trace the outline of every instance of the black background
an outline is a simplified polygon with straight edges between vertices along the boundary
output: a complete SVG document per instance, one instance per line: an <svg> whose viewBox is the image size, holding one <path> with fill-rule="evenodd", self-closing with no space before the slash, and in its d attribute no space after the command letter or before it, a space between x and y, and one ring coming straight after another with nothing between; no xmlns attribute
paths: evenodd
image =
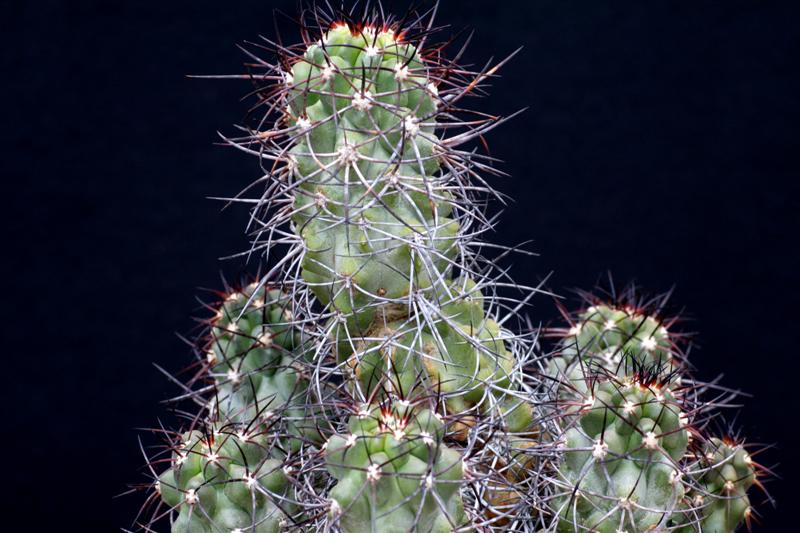
<svg viewBox="0 0 800 533"><path fill-rule="evenodd" d="M2 519L28 531L107 531L131 525L140 497L111 498L142 477L134 427L153 426L164 411L158 402L177 392L151 365L155 361L174 371L189 361L190 354L173 333L190 331L199 287L219 288L221 271L235 279L243 265L216 258L246 249L244 208L219 213L221 205L204 197L233 194L258 175L256 161L213 145L216 129L230 132L247 107L238 100L249 88L247 83L188 80L185 73L239 73L244 57L233 45L263 34L274 37L272 8L295 12L295 2L180 2L20 1L3 9L3 88L2 169L7 213L3 316L5 345L4 486L12 491L11 510ZM778 445L762 457L786 478L768 483L779 508L760 505L764 531L788 531L797 461L793 428L797 423L797 256L799 83L798 79L798 2L734 1L615 2L513 1L474 2L443 0L439 22L477 31L465 61L473 64L525 47L493 84L492 98L474 103L482 109L506 114L528 105L529 111L489 136L491 149L512 176L493 183L514 198L494 239L507 245L530 239L539 257L515 257L513 273L518 280L533 284L553 270L549 286L564 294L572 287L590 288L609 269L619 283L634 279L652 293L676 287L673 303L686 309L701 348L693 357L700 376L707 379L723 371L726 385L753 393L737 422L751 441ZM542 296L530 312L537 322L556 316L551 300ZM402 10L405 3L385 2L388 9Z"/></svg>

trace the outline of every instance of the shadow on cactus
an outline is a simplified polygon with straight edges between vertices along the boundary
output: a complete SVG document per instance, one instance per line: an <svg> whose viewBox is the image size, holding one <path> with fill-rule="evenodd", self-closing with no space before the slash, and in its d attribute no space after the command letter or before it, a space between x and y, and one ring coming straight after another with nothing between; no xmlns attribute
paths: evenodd
<svg viewBox="0 0 800 533"><path fill-rule="evenodd" d="M265 38L249 47L248 74L218 77L252 80L255 103L236 136L222 137L226 145L259 158L264 176L230 201L249 206L252 249L271 269L240 289L223 291L194 347L198 358L176 399L193 407L177 411L185 425L177 433L158 429L168 444L149 452L150 493L135 529L204 532L344 531L377 533L495 531L546 532L695 531L731 533L753 516L748 491L762 472L741 445L706 433L717 412L736 395L716 385L700 383L690 376L683 338L663 316L664 299L641 303L628 291L619 298L587 298L587 305L574 315L563 311L568 324L541 332L530 326L524 311L539 288L516 284L498 264L512 249L488 243L494 222L491 206L504 200L488 180L502 175L482 149L484 136L505 119L467 109L468 98L483 94L505 60L475 70L458 64L465 50L451 40L438 44L433 9L397 19L370 5L348 12L312 8L303 14L300 45L286 46ZM540 332L558 338L549 352L540 340Z"/></svg>

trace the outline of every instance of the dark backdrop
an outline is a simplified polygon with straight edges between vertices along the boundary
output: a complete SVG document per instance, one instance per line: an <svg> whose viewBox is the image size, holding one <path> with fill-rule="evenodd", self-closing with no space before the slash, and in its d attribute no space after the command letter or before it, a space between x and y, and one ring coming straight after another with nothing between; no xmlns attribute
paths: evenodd
<svg viewBox="0 0 800 533"><path fill-rule="evenodd" d="M191 355L173 333L190 331L199 287L219 287L220 272L235 277L244 269L236 262L220 263L216 258L245 249L243 209L224 212L205 196L233 194L257 175L256 161L213 145L216 130L227 130L244 115L246 83L187 80L185 73L237 73L244 58L234 45L262 34L273 35L272 7L294 12L294 2L106 1L38 1L3 7L3 88L2 171L9 223L3 265L8 268L3 309L6 369L4 486L12 491L12 510L3 516L33 531L106 531L129 525L141 500L135 495L111 501L129 483L143 480L134 427L153 426L164 411L158 403L177 391L152 366L153 361L178 370ZM761 505L765 523L757 531L787 531L797 465L792 426L797 424L797 328L798 96L798 2L734 1L613 2L511 1L473 2L444 0L439 21L477 30L466 61L479 62L525 47L494 84L493 97L476 105L503 114L528 105L531 110L489 136L492 152L513 177L493 182L514 198L494 239L507 245L532 238L537 257L516 257L514 277L532 284L553 270L552 289L589 288L609 269L619 283L633 279L653 293L676 286L673 302L686 308L702 348L693 359L705 379L724 371L726 385L753 393L737 422L752 441L779 445L764 458L788 479L767 484L780 502L777 511ZM555 316L552 302L543 296L530 311L536 321Z"/></svg>

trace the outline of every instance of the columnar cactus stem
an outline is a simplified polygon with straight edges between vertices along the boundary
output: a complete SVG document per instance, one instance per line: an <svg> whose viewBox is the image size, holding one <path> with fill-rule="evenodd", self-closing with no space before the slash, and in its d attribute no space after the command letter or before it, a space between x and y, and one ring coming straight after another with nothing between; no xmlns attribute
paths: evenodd
<svg viewBox="0 0 800 533"><path fill-rule="evenodd" d="M355 334L367 332L380 306L408 303L408 295L446 282L451 271L450 263L457 252L455 245L458 223L450 217L452 208L445 181L434 176L439 167L437 149L441 141L435 134L438 93L415 46L398 40L390 29L366 27L355 33L345 24L328 30L317 44L311 45L286 76L289 89L286 95L288 133L293 141L287 157L293 170L294 224L304 246L302 275L321 302L346 317Z"/></svg>
<svg viewBox="0 0 800 533"><path fill-rule="evenodd" d="M327 338L339 362L353 379L348 386L356 401L368 403L423 401L451 416L450 436L464 441L481 416L512 432L526 431L532 423L531 405L510 395L520 385L513 380L518 367L505 343L514 339L485 313L481 284L464 275L479 276L466 249L471 238L465 233L476 217L465 193L470 158L453 150L462 139L438 137L436 129L459 125L445 112L451 109L438 87L437 65L426 60L424 51L397 34L389 27L336 25L310 46L283 76L287 87L275 100L286 108L284 133L289 143L275 150L275 158L285 165L280 184L292 200L291 225L297 237L302 281L325 307L320 319L328 318ZM449 503L411 499L420 512L387 509L388 514L405 517L394 526L365 511L366 500L352 508L335 503L338 513L331 516L347 531L394 531L412 518L411 524L443 531L462 527L465 522L459 492L451 478ZM369 475L339 475L328 460L329 470L340 481L334 492L352 502L355 480L369 485ZM435 487L445 472L434 469L420 478ZM280 217L264 224L271 230L284 221ZM399 479L410 474L401 470L393 473ZM424 508L440 506L436 516ZM389 499L395 507L403 499ZM364 485L357 492L371 492Z"/></svg>
<svg viewBox="0 0 800 533"><path fill-rule="evenodd" d="M346 363L362 383L358 394L375 402L384 392L400 397L418 390L439 390L456 413L466 411L470 405L480 405L484 412L494 402L486 394L502 393L508 386L515 359L504 347L504 334L493 320L485 320L480 284L468 278L453 282L454 271L471 272L466 251L468 236L464 232L474 217L463 190L469 158L452 150L457 142L437 136L437 126L452 127L457 123L439 124L449 107L438 89L437 66L426 62L423 51L385 27L336 25L320 37L284 75L288 87L276 100L285 102L288 145L276 149L275 158L285 164L284 190L292 199L291 225L299 238L301 278L326 307L323 316L331 316L329 332L340 362ZM529 410L519 406L514 431L523 430L530 421ZM275 228L275 220L266 223L265 228Z"/></svg>

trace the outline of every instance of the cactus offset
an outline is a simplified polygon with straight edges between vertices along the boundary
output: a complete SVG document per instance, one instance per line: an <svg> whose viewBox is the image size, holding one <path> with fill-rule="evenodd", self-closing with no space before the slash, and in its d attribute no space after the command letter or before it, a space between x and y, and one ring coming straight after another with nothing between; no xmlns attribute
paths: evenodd
<svg viewBox="0 0 800 533"><path fill-rule="evenodd" d="M318 438L316 430L307 417L312 412L307 405L307 381L303 374L302 336L294 324L289 298L281 291L254 283L224 295L209 323L208 332L199 345L199 351L205 355L205 373L214 386L207 408L208 414L200 429L186 432L174 442L170 467L160 475L157 488L163 502L178 513L171 527L174 532L249 530L266 533L277 531L293 508L287 492L290 486L285 470L292 461L290 455L301 449L305 440Z"/></svg>
<svg viewBox="0 0 800 533"><path fill-rule="evenodd" d="M347 435L335 435L328 441L325 451L327 469L338 482L330 494L330 515L346 533L368 531L384 533L407 532L411 523L421 531L448 532L462 527L467 523L459 490L463 479L462 455L442 443L445 431L443 423L429 410L420 410L405 404L380 408L366 409L350 418Z"/></svg>
<svg viewBox="0 0 800 533"><path fill-rule="evenodd" d="M726 533L736 531L741 524L749 521L752 512L747 492L756 481L757 467L743 446L726 439L711 438L705 444L693 475L695 483L694 488L687 496L684 514L675 520L676 524L689 523L686 527L675 529L680 533L692 533L698 524L701 531Z"/></svg>
<svg viewBox="0 0 800 533"><path fill-rule="evenodd" d="M548 368L557 422L553 437L559 444L550 489L550 525L560 532L599 532L669 530L732 533L741 523L750 504L745 494L755 478L755 471L743 450L735 450L712 438L699 456L692 445L694 438L703 439L701 428L694 425L710 407L699 400L699 385L686 372L678 336L669 332L667 325L651 314L654 309L603 303L590 296L593 305L578 315L569 328L552 330L563 338ZM722 486L730 498L724 498Z"/></svg>
<svg viewBox="0 0 800 533"><path fill-rule="evenodd" d="M270 453L270 441L274 436L267 434L248 434L216 428L207 435L197 431L185 433L173 456L173 466L160 476L158 486L163 502L180 512L172 525L172 532L183 533L244 530L262 533L276 533L292 507L287 495L290 486L280 460L270 458L275 452Z"/></svg>
<svg viewBox="0 0 800 533"><path fill-rule="evenodd" d="M563 456L554 484L564 493L553 500L553 508L560 517L559 531L585 531L614 532L618 530L644 531L662 524L664 517L670 515L684 495L679 464L686 452L689 434L683 427L686 416L672 391L661 383L645 381L637 377L623 381L601 372L581 379L591 381L590 389L577 397L578 409L562 437L564 445ZM579 384L573 379L572 384L579 388Z"/></svg>
<svg viewBox="0 0 800 533"><path fill-rule="evenodd" d="M278 55L274 64L255 56L247 77L257 83L255 110L236 137L223 139L230 146L258 157L264 170L259 197L230 199L250 205L252 246L272 268L261 281L225 294L197 348L201 363L180 396L202 406L200 414L180 411L190 422L180 435L169 434L169 458L157 455L151 463L153 518L141 528L151 532L168 515L173 532L335 531L372 533L498 531L553 533L661 531L731 533L751 514L747 491L759 472L741 447L703 436L718 401L705 403L702 395L713 388L691 378L672 320L659 320L661 305L641 305L628 295L621 304L590 297L590 305L559 331L555 353L545 353L522 311L538 289L516 285L487 253L486 234L494 228L489 201L503 198L485 180L494 170L475 142L503 120L463 108L466 98L481 91L503 62L474 72L447 59L447 44L434 43L433 11L398 21L368 8L362 16L314 8L302 27L303 43L287 47L265 39L262 45Z"/></svg>
<svg viewBox="0 0 800 533"><path fill-rule="evenodd" d="M287 416L299 421L304 417L297 407L305 405L305 381L302 377L301 341L299 333L292 323L291 309L286 295L277 290L252 284L242 290L231 293L217 311L213 321L206 349L210 375L215 379L216 391L212 406L224 420L248 422L271 413L274 408L282 409L281 416Z"/></svg>

